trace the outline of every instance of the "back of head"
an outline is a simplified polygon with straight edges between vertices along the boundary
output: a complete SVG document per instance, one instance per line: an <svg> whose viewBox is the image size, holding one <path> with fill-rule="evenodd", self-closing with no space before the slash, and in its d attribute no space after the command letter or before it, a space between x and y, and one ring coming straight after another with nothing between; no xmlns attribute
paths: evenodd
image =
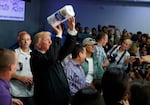
<svg viewBox="0 0 150 105"><path fill-rule="evenodd" d="M72 52L72 57L73 59L77 57L78 56L80 52L84 52L84 49L82 45L78 44L76 44Z"/></svg>
<svg viewBox="0 0 150 105"><path fill-rule="evenodd" d="M128 80L126 73L121 70L118 68L112 67L114 68L110 68L104 72L104 74L102 78L102 87L103 95L106 105L112 105L122 100L126 93L127 88Z"/></svg>
<svg viewBox="0 0 150 105"><path fill-rule="evenodd" d="M97 41L98 41L106 37L108 35L106 33L102 32L101 32L97 35L96 40Z"/></svg>
<svg viewBox="0 0 150 105"><path fill-rule="evenodd" d="M5 71L8 66L12 64L15 64L16 62L16 56L14 51L8 49L0 48L0 72L1 72Z"/></svg>
<svg viewBox="0 0 150 105"><path fill-rule="evenodd" d="M130 98L130 105L150 105L150 82L145 80L134 80L130 83L129 90L130 96L129 94Z"/></svg>
<svg viewBox="0 0 150 105"><path fill-rule="evenodd" d="M83 88L78 91L75 95L72 100L71 105L104 105L104 102L99 92L95 89L90 87L85 87L87 88Z"/></svg>

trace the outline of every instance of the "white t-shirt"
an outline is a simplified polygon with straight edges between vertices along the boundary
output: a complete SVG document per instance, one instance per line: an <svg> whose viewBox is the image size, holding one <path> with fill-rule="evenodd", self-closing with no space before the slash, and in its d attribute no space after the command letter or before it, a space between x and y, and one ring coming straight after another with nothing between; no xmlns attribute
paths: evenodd
<svg viewBox="0 0 150 105"><path fill-rule="evenodd" d="M30 54L31 50L28 52L27 53L22 51L21 48L17 48L16 50L15 48L15 51L18 56L18 66L16 72L17 75L24 76L32 77L32 73L30 67ZM20 97L28 97L33 96L33 85L31 85L31 87L28 86L21 82L22 81L12 79L10 82L10 91L13 96Z"/></svg>
<svg viewBox="0 0 150 105"><path fill-rule="evenodd" d="M93 58L86 58L86 60L87 60L89 65L87 66L89 66L88 69L88 73L86 77L86 81L87 83L91 83L93 80L93 75L94 67L93 62Z"/></svg>

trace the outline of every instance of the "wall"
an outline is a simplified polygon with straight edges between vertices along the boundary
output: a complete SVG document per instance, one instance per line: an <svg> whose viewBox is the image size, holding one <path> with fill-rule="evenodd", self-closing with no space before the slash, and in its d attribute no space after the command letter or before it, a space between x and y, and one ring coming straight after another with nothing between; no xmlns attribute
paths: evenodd
<svg viewBox="0 0 150 105"><path fill-rule="evenodd" d="M42 22L41 24L41 14L40 16L41 11L40 9L41 5L40 0L31 0L31 2L26 2L25 17L25 21L12 21L0 20L0 37L1 35L0 42L0 48L8 48L17 42L17 33L22 30L26 30L27 31L31 34L33 34L40 30L41 30L42 27L41 26Z"/></svg>
<svg viewBox="0 0 150 105"><path fill-rule="evenodd" d="M76 22L80 22L83 27L88 26L91 28L93 27L97 27L98 24L105 25L113 24L119 27L121 30L125 28L129 31L135 33L140 30L144 33L150 33L150 28L149 30L150 24L149 20L150 18L150 7L149 9L150 3L139 4L135 3L116 3L108 2L110 3L102 2L99 1L106 1L104 0L56 0L31 0L31 2L26 2L26 7L25 20L24 22L12 21L6 21L0 20L0 37L1 35L0 42L0 47L5 47L7 48L17 42L16 38L17 34L17 32L21 30L25 30L32 34L32 35L37 32L41 30L47 30L51 31L52 30L48 24L46 18L53 13L62 7L67 4L69 4L73 5L76 15Z"/></svg>
<svg viewBox="0 0 150 105"><path fill-rule="evenodd" d="M57 2L54 0L46 0L47 4L45 5L47 13L46 14L46 15L51 14L57 10L58 9L67 4L72 4L76 13L76 22L80 22L83 27L88 26L91 28L93 27L97 27L98 24L104 25L108 25L113 24L117 26L122 30L125 28L130 32L136 33L137 31L141 31L144 33L150 33L150 28L149 30L150 24L149 20L150 18L150 7L149 9L150 3L140 2L139 3L135 2L121 2L117 3L111 2L99 2L103 0L92 0L94 1L88 0L66 0L65 2L60 0L57 1ZM48 29L48 27L46 24L45 29Z"/></svg>
<svg viewBox="0 0 150 105"><path fill-rule="evenodd" d="M106 25L113 24L119 27L121 30L125 28L129 31L135 33L140 30L141 31L146 33L150 33L150 21L149 23L150 15L150 9L149 7L137 6L119 5L102 5L97 3L97 4L94 5L90 4L84 5L80 5L77 9L78 13L77 18L79 18L78 21L79 21L84 25L82 26L87 26L94 27L98 24Z"/></svg>

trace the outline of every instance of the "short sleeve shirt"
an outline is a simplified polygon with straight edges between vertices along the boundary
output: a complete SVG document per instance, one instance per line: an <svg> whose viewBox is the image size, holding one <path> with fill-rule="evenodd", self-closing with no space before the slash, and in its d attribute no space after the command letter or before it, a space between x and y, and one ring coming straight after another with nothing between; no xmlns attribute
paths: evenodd
<svg viewBox="0 0 150 105"><path fill-rule="evenodd" d="M8 82L0 78L0 105L12 105L12 103L11 96L9 90L10 86Z"/></svg>

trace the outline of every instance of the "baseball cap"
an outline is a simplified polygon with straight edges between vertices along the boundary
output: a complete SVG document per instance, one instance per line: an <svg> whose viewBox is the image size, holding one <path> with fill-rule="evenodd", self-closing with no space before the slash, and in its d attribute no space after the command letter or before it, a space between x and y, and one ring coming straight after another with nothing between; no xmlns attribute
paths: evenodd
<svg viewBox="0 0 150 105"><path fill-rule="evenodd" d="M82 42L83 47L84 46L89 45L96 45L98 43L94 40L96 39L90 38L85 38Z"/></svg>

